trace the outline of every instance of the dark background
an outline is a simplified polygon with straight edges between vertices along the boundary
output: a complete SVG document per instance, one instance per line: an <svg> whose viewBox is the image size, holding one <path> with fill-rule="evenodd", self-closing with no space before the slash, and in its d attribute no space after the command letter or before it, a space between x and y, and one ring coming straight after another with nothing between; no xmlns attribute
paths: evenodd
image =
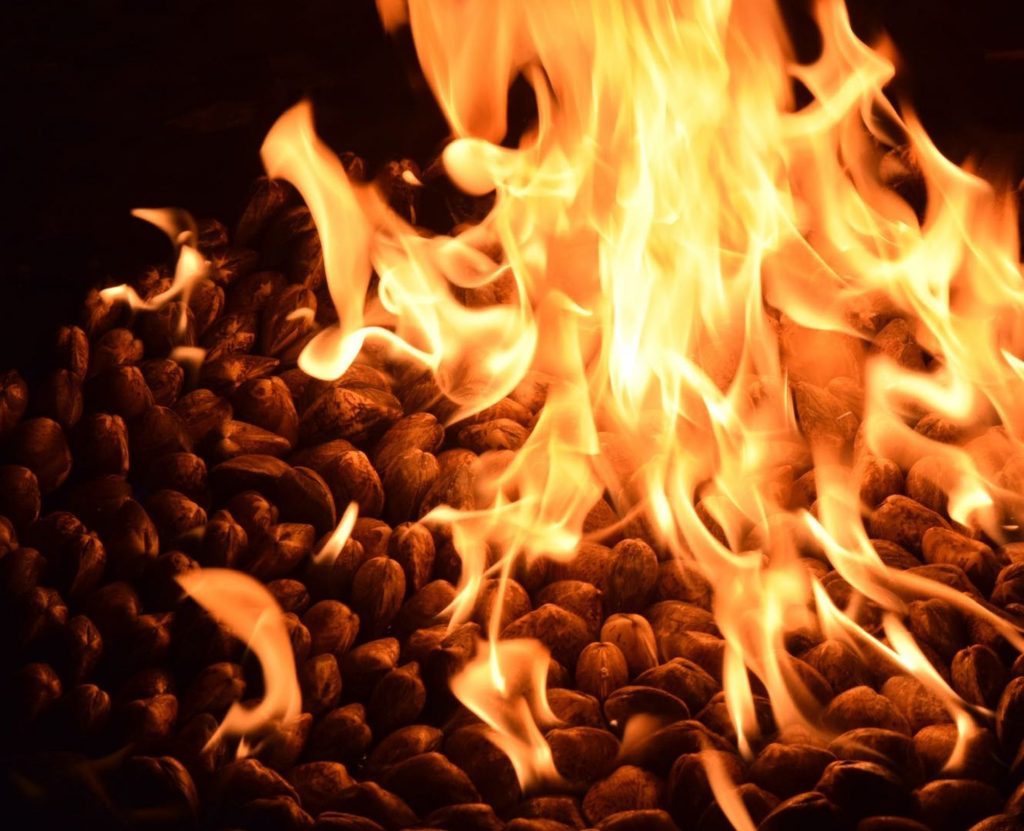
<svg viewBox="0 0 1024 831"><path fill-rule="evenodd" d="M314 99L320 131L336 149L356 151L374 165L402 155L429 161L445 135L444 124L416 72L410 44L384 36L371 0L7 0L0 29L0 79L4 117L0 151L4 206L0 243L0 368L29 364L34 351L60 323L72 321L86 287L112 277L123 279L145 264L165 260L171 252L162 236L127 213L135 206L177 206L233 224L252 179L261 173L258 150L266 131L281 112L306 94ZM995 169L1024 174L1024 29L1013 2L947 0L848 0L856 29L864 38L885 28L903 56L905 72L900 84L947 155L961 161L969 149ZM813 57L815 40L801 0L785 2L802 55Z"/></svg>

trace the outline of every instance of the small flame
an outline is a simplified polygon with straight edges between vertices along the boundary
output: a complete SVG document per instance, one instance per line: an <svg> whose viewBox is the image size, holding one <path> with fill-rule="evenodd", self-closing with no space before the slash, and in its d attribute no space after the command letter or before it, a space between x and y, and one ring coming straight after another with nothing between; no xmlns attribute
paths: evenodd
<svg viewBox="0 0 1024 831"><path fill-rule="evenodd" d="M171 286L147 300L142 299L127 283L101 290L100 294L108 302L125 301L133 311L153 311L176 299L180 299L183 303L177 325L177 333L180 338L186 333L188 319L187 304L194 288L198 282L209 277L210 264L195 246L198 240L198 228L192 216L184 210L169 208L157 209L134 209L132 215L153 225L165 233L177 250L178 256ZM195 376L205 358L206 350L193 346L176 346L171 351L169 357Z"/></svg>
<svg viewBox="0 0 1024 831"><path fill-rule="evenodd" d="M523 640L505 640L497 642L482 641L476 655L452 681L452 690L459 699L494 731L491 735L492 741L509 756L521 783L560 782L549 745L544 740L538 724L551 726L558 723L548 704L546 696L546 679L549 655L545 649L534 642Z"/></svg>
<svg viewBox="0 0 1024 831"><path fill-rule="evenodd" d="M131 287L124 284L104 289L99 293L108 302L123 300L134 310L152 311L179 297L187 303L195 284L209 275L209 263L194 246L198 234L195 222L187 212L176 209L135 209L131 213L165 232L179 253L171 286L148 300L143 300ZM184 308L179 323L179 333L184 332L186 324Z"/></svg>
<svg viewBox="0 0 1024 831"><path fill-rule="evenodd" d="M286 319L290 321L297 320L308 322L312 322L315 318L315 311L311 308L307 307L303 307L294 310L287 315Z"/></svg>
<svg viewBox="0 0 1024 831"><path fill-rule="evenodd" d="M301 695L295 671L290 639L281 608L275 599L259 581L243 573L227 569L212 569L206 568L180 575L176 579L184 590L247 644L259 660L263 673L265 692L263 699L252 708L235 702L208 743L213 744L226 736L241 736L243 741L238 752L244 756L250 745L248 739L263 730L269 724L286 723L298 717L301 711Z"/></svg>
<svg viewBox="0 0 1024 831"><path fill-rule="evenodd" d="M701 760L704 765L708 776L708 780L715 798L726 817L736 831L755 831L756 827L739 795L734 782L727 771L724 763L718 755L704 751L701 755Z"/></svg>
<svg viewBox="0 0 1024 831"><path fill-rule="evenodd" d="M965 760L970 740L977 734L978 729L970 713L972 708L949 687L919 648L910 633L900 621L892 615L887 615L884 621L885 632L894 650L892 654L905 669L919 680L932 692L937 695L950 714L957 728L958 740L945 766L946 770L954 770L961 766ZM993 714L979 707L979 714L990 716Z"/></svg>
<svg viewBox="0 0 1024 831"><path fill-rule="evenodd" d="M198 372L205 358L206 350L200 347L188 346L177 346L172 349L168 357L193 374Z"/></svg>
<svg viewBox="0 0 1024 831"><path fill-rule="evenodd" d="M355 526L359 510L358 503L354 502L349 503L342 515L337 526L313 558L316 563L331 563L337 558L348 541Z"/></svg>

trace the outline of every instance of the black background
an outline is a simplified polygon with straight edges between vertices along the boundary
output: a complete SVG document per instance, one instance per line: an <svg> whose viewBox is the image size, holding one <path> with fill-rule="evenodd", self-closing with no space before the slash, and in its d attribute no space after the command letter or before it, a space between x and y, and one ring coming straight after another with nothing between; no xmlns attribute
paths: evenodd
<svg viewBox="0 0 1024 831"><path fill-rule="evenodd" d="M313 97L320 131L335 148L362 154L373 165L402 155L429 161L443 140L446 128L416 72L410 44L384 35L371 0L69 0L7 1L0 23L3 214L0 230L0 368L25 365L58 324L74 319L84 289L108 277L124 278L146 263L165 260L170 251L161 235L128 215L131 207L174 205L233 223L252 179L260 173L258 147L276 116L305 95ZM959 161L970 151L994 170L1024 171L1024 28L1013 2L945 0L848 0L856 30L864 37L887 30L904 58L900 94L907 95L946 154ZM816 43L801 0L784 3L802 56L812 58Z"/></svg>

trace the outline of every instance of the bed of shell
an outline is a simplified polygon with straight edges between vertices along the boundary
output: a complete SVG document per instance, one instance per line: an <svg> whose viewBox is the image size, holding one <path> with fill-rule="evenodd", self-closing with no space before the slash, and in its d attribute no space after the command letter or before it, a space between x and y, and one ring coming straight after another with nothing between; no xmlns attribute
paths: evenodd
<svg viewBox="0 0 1024 831"><path fill-rule="evenodd" d="M334 315L311 215L287 186L261 179L232 232L215 220L200 223L199 246L212 268L187 301L136 314L92 291L77 324L62 328L33 371L0 374L0 589L3 609L4 763L11 807L45 827L499 831L726 829L732 827L713 798L701 753L716 753L759 829L999 829L1024 828L1024 663L992 628L938 599L912 602L907 625L939 672L966 701L994 711L955 771L945 766L958 734L945 708L920 683L819 634L798 632L787 644L806 684L825 705L823 723L836 738L826 747L783 741L774 733L768 701L760 697L762 732L752 760L741 759L721 689L722 642L712 614L712 588L694 568L668 557L652 539L610 533L602 544L585 543L571 564L538 563L515 574L502 609L505 636L538 638L551 650L548 701L562 723L545 733L565 786L524 795L508 758L488 739L486 727L455 700L447 682L473 656L496 594L485 585L472 621L451 629L440 614L455 597L461 562L444 530L417 521L435 505L473 506L475 469L521 446L543 401L543 391L528 385L472 419L445 426L452 409L427 373L366 350L343 377L330 383L312 379L295 365L304 344ZM1014 618L1024 610L1024 544L993 545L949 521L935 464L926 459L907 471L882 458L863 463L866 524L884 561L949 584ZM286 613L302 696L302 717L262 736L242 759L234 742L208 743L230 704L262 696L261 666L240 641L182 592L174 577L201 566L239 569L263 581ZM828 430L855 441L848 424L850 389L801 386L795 392L797 414L807 431ZM873 319L875 346L910 366L927 360L903 320ZM998 432L968 437L926 414L916 429L945 441L965 442L1004 463ZM360 512L350 539L333 562L313 557L353 500ZM409 214L418 196L395 165L385 173L393 205ZM806 558L833 597L847 603L853 592L823 559ZM144 300L169 288L169 269L156 267L131 282ZM654 714L661 727L623 748L623 725L637 713ZM448 192L436 197L458 220L472 219L478 205ZM813 505L813 473L793 481L792 505ZM168 356L183 344L205 349L202 365L189 368ZM617 521L610 504L601 501L590 514L590 530ZM495 297L465 292L465 303L494 302Z"/></svg>

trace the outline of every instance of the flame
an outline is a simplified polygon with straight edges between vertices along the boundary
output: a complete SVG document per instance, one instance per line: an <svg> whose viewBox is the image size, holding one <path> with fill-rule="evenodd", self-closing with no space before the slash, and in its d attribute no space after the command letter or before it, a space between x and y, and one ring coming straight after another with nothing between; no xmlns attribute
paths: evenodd
<svg viewBox="0 0 1024 831"><path fill-rule="evenodd" d="M842 0L817 0L813 7L824 48L809 66L795 63L775 5L754 0L570 0L378 1L387 28L409 25L424 74L453 132L441 160L450 179L469 194L496 194L486 218L449 235L425 233L396 215L374 185L356 183L316 134L308 102L282 115L261 149L267 172L297 186L317 223L338 324L319 331L300 356L301 369L323 380L341 376L367 343L429 369L460 420L502 400L525 379L545 385L546 397L528 438L506 466L483 467L473 510L438 506L424 520L448 528L463 563L459 592L449 611L453 625L469 617L483 583L496 575L501 594L519 561L572 559L591 508L606 496L625 525L640 522L664 551L693 564L715 587L714 614L726 644L723 671L726 701L742 753L752 755L759 739L751 675L767 692L781 732L827 741L817 703L785 647L786 634L804 627L847 642L864 656L892 660L945 702L964 741L985 714L953 694L900 621L912 597L940 597L990 624L1019 648L1024 637L999 614L948 586L885 566L865 531L859 476L867 459L889 458L903 470L930 456L941 465L950 518L998 543L1015 520L1003 464L1022 439L1023 287L1013 194L944 159L909 108L898 111L882 92L896 72L891 44L866 45L854 35ZM500 640L500 604L496 604L482 648L451 686L461 701L491 727L525 787L557 779L542 727L551 721L543 687L549 653L536 642ZM533 88L538 118L514 149L504 146L509 87L520 76ZM998 427L1006 455L961 441L941 442L914 426L928 412L971 437ZM841 609L801 560L808 551L826 558L854 592L855 600ZM894 148L903 148L925 190L925 205L912 205L889 183ZM754 827L721 769L709 769L709 780L734 826ZM174 217L155 217L180 245L179 274L193 274L194 250ZM813 470L818 499L813 511L790 504L791 484ZM502 285L502 302L476 306L458 301L459 291ZM335 555L350 534L357 506L351 506L321 556ZM264 712L293 712L282 689ZM881 615L881 629L867 627L865 612L873 604ZM808 90L812 103L796 107L794 82ZM236 715L231 729L247 730L256 718Z"/></svg>
<svg viewBox="0 0 1024 831"><path fill-rule="evenodd" d="M156 310L179 296L187 303L194 283L207 276L209 262L203 257L194 244L198 234L195 222L189 213L176 209L168 208L164 209L134 209L131 214L163 230L179 253L171 286L148 300L144 300L129 286L123 284L105 289L100 294L109 302L124 300L134 310ZM183 331L185 323L183 316L180 325Z"/></svg>
<svg viewBox="0 0 1024 831"><path fill-rule="evenodd" d="M259 661L263 672L265 692L262 700L252 708L236 702L231 707L208 744L213 744L227 736L242 736L239 754L244 756L250 746L249 739L270 725L286 723L298 717L301 711L301 696L288 631L281 608L267 589L257 580L243 573L228 569L204 568L177 576L176 580L186 592L230 629L232 633L246 642Z"/></svg>
<svg viewBox="0 0 1024 831"><path fill-rule="evenodd" d="M735 784L720 757L706 751L701 754L701 760L707 772L708 780L715 798L728 820L737 831L755 831L756 827L735 788Z"/></svg>
<svg viewBox="0 0 1024 831"><path fill-rule="evenodd" d="M547 383L547 398L526 444L482 487L489 499L471 511L440 506L425 519L449 527L464 568L451 620L465 620L485 579L497 573L502 590L517 560L573 558L588 511L606 493L623 518L643 514L664 548L695 563L716 587L714 612L726 643L725 698L744 754L758 741L750 672L767 688L779 728L825 738L814 701L785 650L784 636L798 626L817 626L867 652L887 655L943 699L966 738L976 715L943 682L899 622L909 596L941 596L994 624L1019 647L1024 641L1002 618L952 589L886 567L868 541L855 471L864 452L890 458L905 469L924 456L938 456L948 471L949 516L1000 538L995 483L963 446L938 442L913 429L912 415L931 411L957 425L1001 424L1014 443L1022 430L1013 403L1021 391L1022 335L1016 323L1024 299L1011 196L942 157L911 113L901 116L882 93L896 72L888 43L872 48L856 39L841 1L819 0L814 9L825 47L813 65L794 65L776 10L752 0L659 3L416 0L379 4L387 27L410 24L420 63L455 136L442 155L447 174L467 193L496 193L493 210L481 223L449 236L422 233L395 215L372 186L354 184L315 133L306 103L286 113L267 137L262 153L269 174L289 179L303 195L322 235L329 286L341 322L318 335L301 356L302 369L321 378L338 377L367 341L381 341L395 357L425 364L457 409L454 421L503 399L528 374ZM493 728L525 787L555 776L542 734L544 649L535 643L501 641L496 612L482 653L452 682L456 696ZM839 609L800 562L801 545L814 543L855 591L884 610L888 646L858 624L856 608ZM880 296L933 357L927 369L864 348L872 333L855 322ZM910 148L928 192L923 218L882 179L884 153L900 143ZM519 74L534 88L539 119L515 150L503 147L509 85ZM507 303L471 308L458 303L451 289L480 287L502 279L515 286ZM784 484L814 466L818 511L789 510ZM841 377L863 402L863 415L821 388ZM797 110L791 92L794 79L806 86L814 101ZM752 827L738 800L723 805L737 827ZM717 794L727 790L720 771L709 772ZM860 456L848 451L859 430ZM380 286L368 301L371 272Z"/></svg>
<svg viewBox="0 0 1024 831"><path fill-rule="evenodd" d="M548 706L546 695L546 679L549 655L545 648L529 640L506 640L498 642L482 642L476 655L451 682L452 692L492 729L491 740L508 755L521 782L536 784L542 782L560 782L561 778L555 770L551 749L544 741L539 724L551 726L559 722Z"/></svg>
<svg viewBox="0 0 1024 831"><path fill-rule="evenodd" d="M176 208L145 209L141 208L132 210L132 215L153 225L165 233L177 251L177 259L172 283L168 288L145 300L130 286L122 284L104 289L99 294L108 302L124 301L134 311L153 311L176 299L182 300L181 314L178 319L177 335L181 336L185 334L187 326L187 304L194 288L198 282L209 277L209 262L197 248L198 232L196 222L188 212ZM192 346L178 346L173 349L169 357L194 373L198 370L206 354L204 349Z"/></svg>
<svg viewBox="0 0 1024 831"><path fill-rule="evenodd" d="M359 507L357 502L350 502L343 513L336 528L324 542L320 549L314 556L314 563L324 563L329 564L335 561L348 541L358 518Z"/></svg>

